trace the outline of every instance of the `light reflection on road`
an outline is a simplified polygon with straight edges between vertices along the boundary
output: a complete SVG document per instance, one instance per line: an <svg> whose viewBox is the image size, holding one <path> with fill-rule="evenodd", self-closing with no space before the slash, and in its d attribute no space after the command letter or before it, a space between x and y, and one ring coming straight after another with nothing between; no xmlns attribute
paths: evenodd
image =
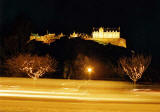
<svg viewBox="0 0 160 112"><path fill-rule="evenodd" d="M95 81L77 80L73 80L43 79L39 79L35 81L31 79L21 78L0 78L0 101L4 102L8 105L10 105L9 101L10 102L15 102L20 101L25 104L27 105L29 104L25 101L37 101L37 100L42 102L46 100L52 103L58 101L58 100L62 101L62 100L69 103L70 101L78 103L81 109L83 108L81 103L78 101L89 102L87 101L92 102L92 104L98 103L97 105L101 105L100 103L108 103L110 102L118 104L124 103L127 104L127 103L139 105L139 106L143 104L151 105L158 110L157 106L158 104L160 108L160 92L158 91L153 91L153 88L154 89L158 90L159 86L154 86L138 85L135 89L132 84L127 82L111 81ZM15 106L11 106L10 108L16 108ZM94 111L98 112L98 108ZM35 103L39 105L38 101ZM90 105L91 107L89 108L95 108ZM32 102L33 104L36 102ZM75 107L71 107L69 108L73 108ZM6 109L8 109L7 106ZM104 107L107 108L109 107Z"/></svg>
<svg viewBox="0 0 160 112"><path fill-rule="evenodd" d="M61 93L63 92L59 93L45 92L29 91L12 90L11 90L0 90L0 96L3 97L15 97L19 98L19 97L23 98L27 97L32 98L47 98L52 99L50 98L55 99L69 99L67 100L71 99L91 101L130 101L134 100L135 101L139 101L139 99L133 98L135 99L131 98L116 98L116 100L113 96L113 98L101 97L95 97L94 95L94 97L90 95L91 96L87 96L87 94L82 94L78 93L80 94L75 93L77 94L71 93ZM82 95L84 96L79 96ZM66 95L68 96L65 96ZM75 95L77 96L74 96Z"/></svg>

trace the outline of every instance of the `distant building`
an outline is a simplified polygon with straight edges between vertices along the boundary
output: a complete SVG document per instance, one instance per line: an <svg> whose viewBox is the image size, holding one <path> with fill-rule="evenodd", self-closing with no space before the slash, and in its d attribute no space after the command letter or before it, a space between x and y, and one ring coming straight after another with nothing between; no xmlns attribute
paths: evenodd
<svg viewBox="0 0 160 112"><path fill-rule="evenodd" d="M126 47L126 40L120 37L120 28L116 29L106 28L106 29L101 27L100 28L92 32L92 35L88 35L84 33L77 33L73 32L73 33L69 35L69 38L73 38L80 37L86 40L92 40L97 42L101 44L110 44L123 47L127 48ZM30 40L43 41L41 42L49 44L53 42L57 39L59 39L65 35L62 33L58 35L54 34L56 33L48 34L47 32L47 34L43 36L39 36L38 34L33 34L30 36Z"/></svg>
<svg viewBox="0 0 160 112"><path fill-rule="evenodd" d="M30 40L43 41L41 42L49 44L53 42L57 39L59 39L65 35L62 33L56 36L56 34L54 33L51 34L47 34L43 36L39 36L38 34L31 34L30 39Z"/></svg>
<svg viewBox="0 0 160 112"><path fill-rule="evenodd" d="M98 31L93 31L92 36L92 38L120 38L120 31L116 30L109 29L103 30L105 29L101 27L101 29L100 27Z"/></svg>
<svg viewBox="0 0 160 112"><path fill-rule="evenodd" d="M78 33L72 32L74 33L70 34L69 38L73 38L80 37L84 39L87 38L91 37L90 36L84 33Z"/></svg>
<svg viewBox="0 0 160 112"><path fill-rule="evenodd" d="M69 37L72 38L79 37L81 35L78 33L73 32L72 35L71 33Z"/></svg>
<svg viewBox="0 0 160 112"><path fill-rule="evenodd" d="M87 40L92 40L97 42L101 44L110 44L118 46L125 47L126 49L126 40L122 38L120 38L120 28L116 29L111 29L109 28L105 29L101 27L96 31L94 31L92 32L92 36L91 38L87 38Z"/></svg>

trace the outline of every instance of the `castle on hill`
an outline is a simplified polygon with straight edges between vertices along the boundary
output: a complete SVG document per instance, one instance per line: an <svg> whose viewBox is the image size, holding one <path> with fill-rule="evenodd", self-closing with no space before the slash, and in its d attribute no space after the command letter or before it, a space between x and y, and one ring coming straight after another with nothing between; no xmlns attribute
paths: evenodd
<svg viewBox="0 0 160 112"><path fill-rule="evenodd" d="M92 37L87 39L88 40L92 40L97 42L101 44L106 44L104 45L109 44L110 44L122 47L125 47L126 49L126 41L125 39L120 37L120 27L117 29L106 28L100 27L100 28L95 30L95 31L92 32Z"/></svg>
<svg viewBox="0 0 160 112"><path fill-rule="evenodd" d="M53 42L57 39L59 39L65 35L62 33L58 35L57 35L54 33L50 33L43 36L39 36L38 34L31 34L30 39L31 40L42 41L44 43L49 44Z"/></svg>
<svg viewBox="0 0 160 112"><path fill-rule="evenodd" d="M82 33L78 33L72 32L74 33L70 34L69 38L73 38L80 37L86 40L92 40L97 42L101 44L110 44L122 47L125 47L126 49L126 40L120 37L120 28L116 29L107 28L99 27L101 28L94 30L96 31L93 31L91 35L89 35ZM57 39L59 39L65 35L62 33L58 35L57 36L54 32L53 34L49 34L42 36L37 35L39 34L33 34L30 36L30 40L43 41L41 42L49 44L53 42Z"/></svg>
<svg viewBox="0 0 160 112"><path fill-rule="evenodd" d="M101 27L97 30L99 31L93 31L92 33L92 37L95 38L120 38L120 30L116 29L111 29L107 28L105 29L102 27ZM120 29L120 28L119 27L119 29Z"/></svg>

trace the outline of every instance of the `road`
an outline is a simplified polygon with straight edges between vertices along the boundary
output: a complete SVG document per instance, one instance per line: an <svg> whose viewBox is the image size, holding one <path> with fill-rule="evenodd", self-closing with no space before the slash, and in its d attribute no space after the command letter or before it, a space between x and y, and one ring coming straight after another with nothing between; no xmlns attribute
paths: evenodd
<svg viewBox="0 0 160 112"><path fill-rule="evenodd" d="M159 86L155 85L137 85L135 88L130 82L110 81L96 81L88 80L90 81L84 80L71 80L49 79L41 79L35 80L28 78L4 78L0 77L0 112L160 112L160 94L159 90L160 90Z"/></svg>

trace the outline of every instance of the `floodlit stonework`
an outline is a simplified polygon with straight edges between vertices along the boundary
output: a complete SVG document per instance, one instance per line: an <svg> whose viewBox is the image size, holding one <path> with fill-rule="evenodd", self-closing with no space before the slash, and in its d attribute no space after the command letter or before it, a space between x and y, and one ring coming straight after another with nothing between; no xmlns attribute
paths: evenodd
<svg viewBox="0 0 160 112"><path fill-rule="evenodd" d="M93 40L101 44L110 44L118 46L125 47L126 49L126 40L122 38L120 38L120 28L116 29L108 29L110 28L105 29L101 27L101 28L98 29L98 31L93 31L92 34L92 38L87 38L87 40Z"/></svg>
<svg viewBox="0 0 160 112"><path fill-rule="evenodd" d="M93 31L92 36L94 38L120 38L120 31L116 30L106 29L106 31L103 30L105 29L101 27L101 29L100 27L98 31Z"/></svg>
<svg viewBox="0 0 160 112"><path fill-rule="evenodd" d="M38 34L33 34L30 36L30 40L43 41L41 42L49 44L53 42L57 39L59 39L65 35L62 33L58 35L57 35L54 33L51 34L47 34L43 36L39 36Z"/></svg>
<svg viewBox="0 0 160 112"><path fill-rule="evenodd" d="M107 28L105 29L101 27L102 28L100 28L97 30L92 32L92 35L88 35L84 33L77 33L73 32L73 33L69 35L69 39L73 38L80 37L86 40L92 40L97 42L101 44L110 44L123 47L127 48L126 47L126 40L120 37L120 28L116 29L111 29ZM43 41L41 42L49 44L53 42L57 39L59 39L64 36L66 36L62 33L58 35L57 36L54 32L53 34L49 34L42 36L37 35L39 34L33 34L30 36L30 40Z"/></svg>
<svg viewBox="0 0 160 112"><path fill-rule="evenodd" d="M79 37L81 35L78 33L73 32L72 35L71 33L69 37L72 38Z"/></svg>

